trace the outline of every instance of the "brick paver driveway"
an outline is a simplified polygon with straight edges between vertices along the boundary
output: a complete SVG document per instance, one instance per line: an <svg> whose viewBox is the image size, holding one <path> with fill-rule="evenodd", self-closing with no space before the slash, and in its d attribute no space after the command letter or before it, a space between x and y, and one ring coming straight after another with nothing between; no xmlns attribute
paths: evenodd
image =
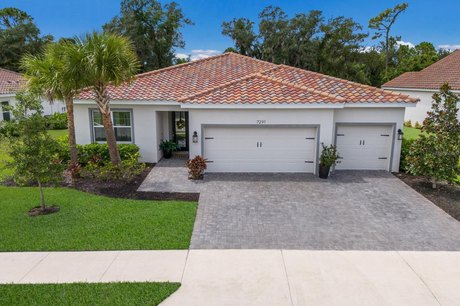
<svg viewBox="0 0 460 306"><path fill-rule="evenodd" d="M460 223L451 217L391 174L386 172L345 171L336 173L328 180L322 180L310 175L286 174L209 174L201 189L198 213L192 239L191 248L197 249L201 248L288 249L345 250L451 250L460 251Z"/></svg>
<svg viewBox="0 0 460 306"><path fill-rule="evenodd" d="M187 180L187 175L183 160L175 159L161 162L154 168L139 190L169 192L200 192L199 206L190 248L199 249L218 248L273 249L342 250L445 250L460 251L460 223L388 172L347 171L337 172L328 180L322 180L312 175L286 174L207 174L204 181L194 182Z"/></svg>

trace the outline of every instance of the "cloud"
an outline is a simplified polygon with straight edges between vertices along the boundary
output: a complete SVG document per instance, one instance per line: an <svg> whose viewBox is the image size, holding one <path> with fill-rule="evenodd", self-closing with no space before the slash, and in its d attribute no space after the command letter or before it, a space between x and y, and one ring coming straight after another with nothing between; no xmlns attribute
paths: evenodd
<svg viewBox="0 0 460 306"><path fill-rule="evenodd" d="M445 44L441 45L438 45L439 50L440 49L444 49L453 50L460 49L460 44Z"/></svg>
<svg viewBox="0 0 460 306"><path fill-rule="evenodd" d="M416 46L412 43L410 42L400 41L395 42L399 45L400 45L408 46L409 48L413 48Z"/></svg>
<svg viewBox="0 0 460 306"><path fill-rule="evenodd" d="M196 49L191 51L191 59L192 61L209 57L217 55L222 53L221 51L209 49L203 50L205 49Z"/></svg>
<svg viewBox="0 0 460 306"><path fill-rule="evenodd" d="M188 57L188 55L184 53L176 53L175 56L176 58L181 59L187 59Z"/></svg>

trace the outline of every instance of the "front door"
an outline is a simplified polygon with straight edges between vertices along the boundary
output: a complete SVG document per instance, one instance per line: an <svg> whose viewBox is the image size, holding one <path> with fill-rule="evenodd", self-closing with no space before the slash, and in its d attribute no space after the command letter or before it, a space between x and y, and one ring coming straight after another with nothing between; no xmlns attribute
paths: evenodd
<svg viewBox="0 0 460 306"><path fill-rule="evenodd" d="M178 147L178 151L188 151L189 147L188 122L188 112L184 112L180 111L181 112L172 112L172 118L173 128L172 126L173 134L173 139L175 143L176 143Z"/></svg>

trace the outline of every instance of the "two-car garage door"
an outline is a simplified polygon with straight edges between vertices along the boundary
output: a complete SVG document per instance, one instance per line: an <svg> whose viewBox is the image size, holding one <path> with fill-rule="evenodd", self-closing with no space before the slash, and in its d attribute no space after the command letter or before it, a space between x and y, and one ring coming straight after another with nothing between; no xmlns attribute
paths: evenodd
<svg viewBox="0 0 460 306"><path fill-rule="evenodd" d="M316 165L317 135L317 128L304 126L209 126L204 128L203 146L204 156L208 161L208 172L287 172L314 173Z"/></svg>

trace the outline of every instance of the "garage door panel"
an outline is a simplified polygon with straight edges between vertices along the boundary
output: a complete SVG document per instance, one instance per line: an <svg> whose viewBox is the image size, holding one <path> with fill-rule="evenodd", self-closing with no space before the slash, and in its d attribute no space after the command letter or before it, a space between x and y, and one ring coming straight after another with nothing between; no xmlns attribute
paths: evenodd
<svg viewBox="0 0 460 306"><path fill-rule="evenodd" d="M388 125L376 126L357 125L343 126L339 125L337 129L337 139L336 143L338 151L341 158L335 169L362 170L388 170L391 155L393 127Z"/></svg>
<svg viewBox="0 0 460 306"><path fill-rule="evenodd" d="M278 127L274 126L268 127L230 127L207 127L204 131L204 156L207 160L211 161L208 165L208 172L314 172L315 168L315 163L309 163L315 160L317 144L316 141L316 128L300 127Z"/></svg>

